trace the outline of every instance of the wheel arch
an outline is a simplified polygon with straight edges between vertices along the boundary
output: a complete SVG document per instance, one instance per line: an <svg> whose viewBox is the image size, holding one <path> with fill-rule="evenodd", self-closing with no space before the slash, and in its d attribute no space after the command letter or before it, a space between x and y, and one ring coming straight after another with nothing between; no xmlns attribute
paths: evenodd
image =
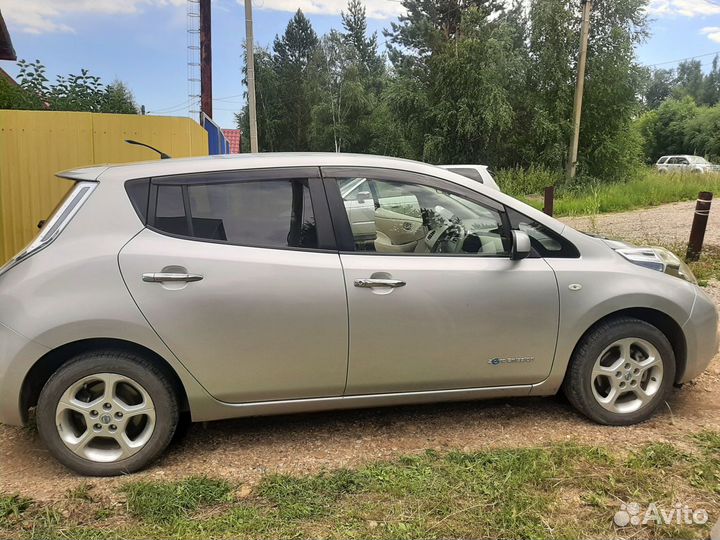
<svg viewBox="0 0 720 540"><path fill-rule="evenodd" d="M687 363L687 342L681 326L670 316L663 312L652 308L634 307L618 310L605 315L596 321L586 329L577 341L570 357L571 362L578 347L584 338L601 324L609 320L621 317L631 317L645 322L652 325L662 332L671 344L675 356L676 366L675 382L681 380Z"/></svg>
<svg viewBox="0 0 720 540"><path fill-rule="evenodd" d="M42 389L51 376L63 365L81 353L97 350L127 351L139 354L155 363L169 379L176 393L181 412L189 411L189 401L187 392L179 376L171 364L156 352L144 346L130 341L113 338L90 338L67 343L51 350L37 360L26 374L20 390L20 412L23 423L27 422L29 409L37 405L39 396Z"/></svg>

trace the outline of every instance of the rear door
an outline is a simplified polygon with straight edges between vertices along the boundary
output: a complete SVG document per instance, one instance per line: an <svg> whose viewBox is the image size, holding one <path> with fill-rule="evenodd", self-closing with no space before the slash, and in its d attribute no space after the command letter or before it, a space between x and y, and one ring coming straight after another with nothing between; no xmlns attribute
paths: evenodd
<svg viewBox="0 0 720 540"><path fill-rule="evenodd" d="M347 371L347 311L343 276L318 169L308 168L186 175L152 179L147 227L124 247L119 257L121 271L132 296L153 328L180 360L215 398L228 402L244 402L342 395Z"/></svg>

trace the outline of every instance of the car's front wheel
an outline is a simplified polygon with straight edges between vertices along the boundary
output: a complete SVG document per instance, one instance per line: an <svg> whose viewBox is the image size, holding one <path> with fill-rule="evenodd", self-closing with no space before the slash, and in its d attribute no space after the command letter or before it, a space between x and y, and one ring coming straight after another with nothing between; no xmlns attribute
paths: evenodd
<svg viewBox="0 0 720 540"><path fill-rule="evenodd" d="M134 472L154 461L166 448L173 436L178 422L178 405L171 383L161 370L145 359L133 353L121 351L101 351L82 354L61 366L50 378L41 391L36 414L39 434L53 456L66 466L84 475L107 476Z"/></svg>
<svg viewBox="0 0 720 540"><path fill-rule="evenodd" d="M645 421L664 401L674 382L676 364L673 348L665 335L655 327L638 319L623 317L601 323L585 336L578 345L572 359L562 388L568 399L579 411L596 422L612 425L627 425Z"/></svg>

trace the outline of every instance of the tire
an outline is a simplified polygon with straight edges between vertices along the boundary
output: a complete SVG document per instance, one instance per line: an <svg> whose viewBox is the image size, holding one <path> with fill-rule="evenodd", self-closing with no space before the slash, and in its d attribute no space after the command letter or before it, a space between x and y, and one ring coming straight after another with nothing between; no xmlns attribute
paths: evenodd
<svg viewBox="0 0 720 540"><path fill-rule="evenodd" d="M573 354L563 385L563 390L570 403L580 412L592 420L601 424L619 426L635 424L647 420L664 401L672 388L675 376L676 362L672 346L664 334L649 323L629 317L619 317L601 323L582 338Z"/></svg>
<svg viewBox="0 0 720 540"><path fill-rule="evenodd" d="M177 397L169 380L155 365L135 353L115 350L86 352L63 364L50 378L41 391L36 412L39 435L53 456L65 466L83 475L92 476L112 476L136 472L150 464L160 456L173 438L178 422L179 414Z"/></svg>

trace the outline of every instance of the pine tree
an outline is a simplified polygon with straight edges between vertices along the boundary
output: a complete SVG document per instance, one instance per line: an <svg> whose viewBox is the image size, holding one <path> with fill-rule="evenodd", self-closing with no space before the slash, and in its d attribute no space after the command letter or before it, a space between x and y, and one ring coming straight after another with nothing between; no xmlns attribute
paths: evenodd
<svg viewBox="0 0 720 540"><path fill-rule="evenodd" d="M299 8L288 24L282 37L276 36L273 46L273 62L277 80L278 101L275 105L285 120L278 128L275 135L276 150L285 151L305 151L309 149L309 137L308 137L312 105L311 94L309 90L310 80L314 75L308 74L308 66L318 50L318 38L310 22Z"/></svg>

